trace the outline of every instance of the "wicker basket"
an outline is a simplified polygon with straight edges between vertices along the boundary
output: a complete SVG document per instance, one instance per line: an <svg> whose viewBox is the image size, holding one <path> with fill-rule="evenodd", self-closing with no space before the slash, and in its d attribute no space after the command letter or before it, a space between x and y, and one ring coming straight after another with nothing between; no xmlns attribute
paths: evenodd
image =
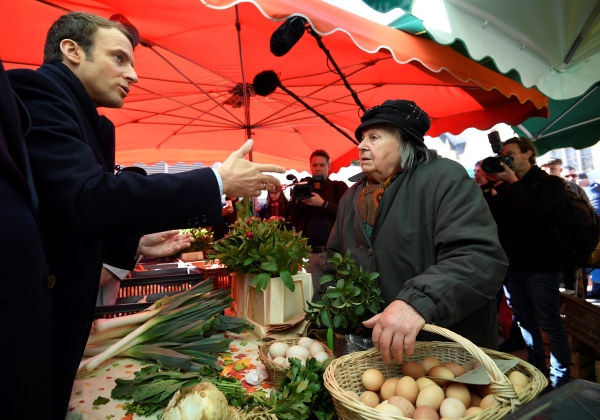
<svg viewBox="0 0 600 420"><path fill-rule="evenodd" d="M496 403L470 419L499 419L517 409L519 405L534 400L547 385L547 380L540 371L531 365L511 355L491 350L479 348L468 340L446 329L426 324L422 330L441 335L456 342L416 342L413 356L403 355L403 361L419 361L428 356L433 356L444 362L451 361L462 364L474 358L482 363L491 378L491 390L496 399ZM400 364L386 364L376 349L354 353L333 360L324 372L324 382L333 399L339 417L343 420L384 419L404 419L404 417L387 414L369 407L348 396L344 391L348 390L360 393L364 391L361 379L362 373L369 368L377 368L388 378L402 376ZM518 370L530 379L530 384L517 394L513 386L497 367L491 359L518 360L518 365L511 370Z"/></svg>
<svg viewBox="0 0 600 420"><path fill-rule="evenodd" d="M282 342L288 344L290 347L297 344L301 337L297 338L291 338L274 341L259 346L259 357L261 361L265 366L270 379L275 389L280 390L280 383L284 376L284 372L288 367L273 363L268 356L270 346L276 342ZM313 340L322 344L326 352L330 358L334 357L333 352L328 348L326 344L321 342L318 340Z"/></svg>

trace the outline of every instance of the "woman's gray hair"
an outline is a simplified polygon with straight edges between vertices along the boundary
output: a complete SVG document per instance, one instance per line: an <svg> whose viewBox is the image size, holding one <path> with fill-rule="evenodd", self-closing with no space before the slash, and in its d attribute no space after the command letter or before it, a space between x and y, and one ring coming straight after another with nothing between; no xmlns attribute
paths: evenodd
<svg viewBox="0 0 600 420"><path fill-rule="evenodd" d="M382 124L382 127L392 133L400 142L401 161L400 164L403 172L412 170L420 164L425 164L440 158L440 157L436 150L430 149L423 144L418 144L410 140L401 128L391 124Z"/></svg>

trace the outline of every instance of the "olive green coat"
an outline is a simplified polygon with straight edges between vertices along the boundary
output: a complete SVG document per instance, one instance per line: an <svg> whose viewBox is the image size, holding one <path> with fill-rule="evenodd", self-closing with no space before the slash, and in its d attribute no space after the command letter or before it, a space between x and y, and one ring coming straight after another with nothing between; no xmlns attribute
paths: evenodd
<svg viewBox="0 0 600 420"><path fill-rule="evenodd" d="M361 179L347 191L340 203L336 223L329 238L328 251L345 254L348 249L358 264L368 271L380 272L378 283L386 306L397 298L409 303L423 316L427 323L449 328L482 347L497 349L497 333L496 294L501 286L508 266L506 256L498 242L496 226L480 189L461 165L448 159L441 158L426 164L421 164L411 171L399 175L386 190L383 196L372 238L368 238L358 211L357 200L365 181ZM442 337L421 333L418 340L442 340Z"/></svg>

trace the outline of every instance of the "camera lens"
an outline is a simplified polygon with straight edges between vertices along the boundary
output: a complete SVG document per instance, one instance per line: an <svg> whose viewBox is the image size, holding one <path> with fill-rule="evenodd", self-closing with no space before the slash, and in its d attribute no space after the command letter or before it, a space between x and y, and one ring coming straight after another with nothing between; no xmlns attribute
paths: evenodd
<svg viewBox="0 0 600 420"><path fill-rule="evenodd" d="M496 156L492 157L489 157L484 159L481 164L481 168L484 172L489 173L494 173L503 172L504 168L502 167L501 162L502 157Z"/></svg>

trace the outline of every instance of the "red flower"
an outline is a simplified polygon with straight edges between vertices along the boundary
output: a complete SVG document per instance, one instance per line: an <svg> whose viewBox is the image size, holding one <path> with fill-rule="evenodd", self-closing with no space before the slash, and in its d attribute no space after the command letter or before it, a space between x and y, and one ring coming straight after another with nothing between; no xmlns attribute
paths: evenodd
<svg viewBox="0 0 600 420"><path fill-rule="evenodd" d="M284 222L285 221L284 217L280 216L278 216L278 220L281 222Z"/></svg>
<svg viewBox="0 0 600 420"><path fill-rule="evenodd" d="M248 239L252 239L253 235L254 234L250 231L246 232L246 238Z"/></svg>

